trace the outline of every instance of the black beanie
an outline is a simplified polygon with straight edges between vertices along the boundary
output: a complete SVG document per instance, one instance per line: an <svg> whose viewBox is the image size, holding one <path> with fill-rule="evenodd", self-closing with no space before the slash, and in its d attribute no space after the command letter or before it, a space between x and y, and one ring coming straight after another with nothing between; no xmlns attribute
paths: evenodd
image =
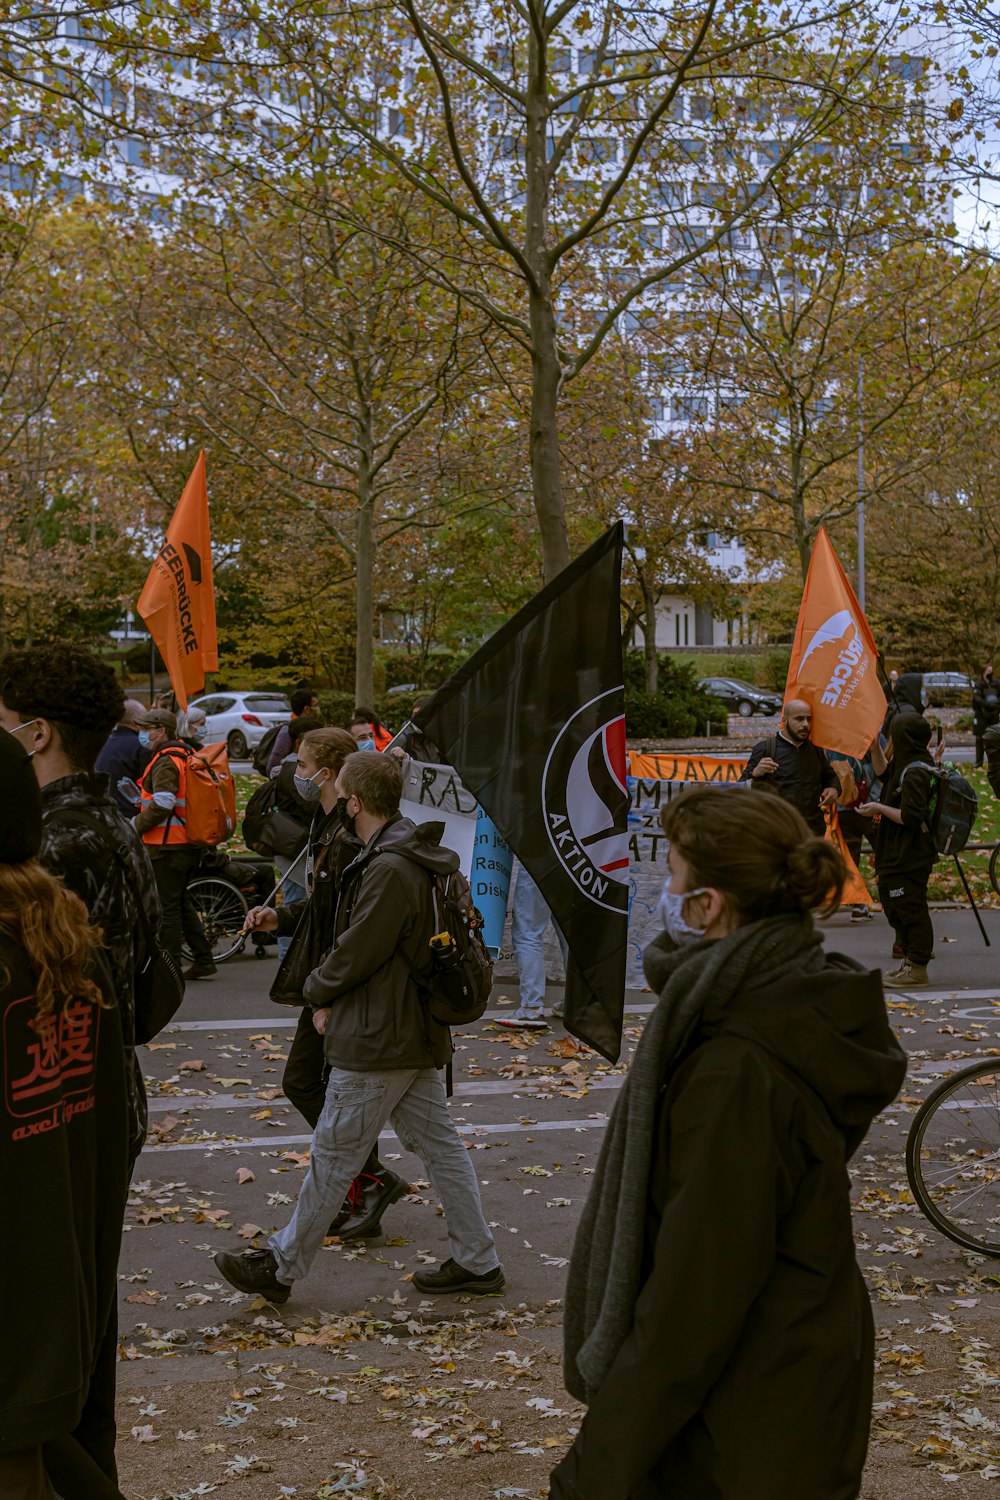
<svg viewBox="0 0 1000 1500"><path fill-rule="evenodd" d="M0 728L0 863L19 864L37 855L41 844L42 820L40 789L29 756L15 736Z"/></svg>

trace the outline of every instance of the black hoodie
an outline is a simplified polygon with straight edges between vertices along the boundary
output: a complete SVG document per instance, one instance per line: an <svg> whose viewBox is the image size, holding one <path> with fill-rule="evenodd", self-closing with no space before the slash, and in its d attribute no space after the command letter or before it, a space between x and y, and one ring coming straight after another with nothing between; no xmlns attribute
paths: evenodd
<svg viewBox="0 0 1000 1500"><path fill-rule="evenodd" d="M445 1066L452 1054L450 1031L429 1015L412 974L426 966L429 940L434 931L431 874L449 875L459 868L459 855L439 844L445 826L439 822L416 825L397 813L372 837L343 874L337 905L333 948L306 980L303 991L305 1001L315 1007L332 1007L325 1035L325 1054L331 1065L358 1072Z"/></svg>
<svg viewBox="0 0 1000 1500"><path fill-rule="evenodd" d="M592 1404L575 1445L553 1477L552 1495L562 1500L850 1500L859 1493L870 1419L874 1348L871 1310L854 1251L846 1165L876 1114L894 1098L905 1075L905 1057L889 1030L879 974L863 972L849 960L829 954L824 970L770 984L763 974L726 1006L706 1010L685 1056L665 1081L651 1164L643 1277L634 1326Z"/></svg>
<svg viewBox="0 0 1000 1500"><path fill-rule="evenodd" d="M25 950L11 939L0 934L0 1056L4 1088L0 1104L0 1266L7 1291L0 1376L0 1455L52 1441L71 1433L78 1423L117 1292L117 1266L126 1196L129 1123L121 1019L104 955L98 955L94 976L102 989L103 1005L85 996L63 997L44 1020L38 1020L34 976Z"/></svg>
<svg viewBox="0 0 1000 1500"><path fill-rule="evenodd" d="M928 750L932 726L921 716L900 713L894 720L890 730L892 756L879 799L883 804L900 810L902 824L883 816L872 832L876 871L879 877L900 873L910 873L931 869L937 857L935 842L928 829L931 815L933 759Z"/></svg>

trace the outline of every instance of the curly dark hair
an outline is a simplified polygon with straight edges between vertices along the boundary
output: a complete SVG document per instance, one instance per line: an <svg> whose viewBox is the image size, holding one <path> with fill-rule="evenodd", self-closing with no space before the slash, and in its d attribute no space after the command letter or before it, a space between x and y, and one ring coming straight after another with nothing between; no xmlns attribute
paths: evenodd
<svg viewBox="0 0 1000 1500"><path fill-rule="evenodd" d="M23 719L44 718L57 733L65 755L76 770L91 771L108 736L123 715L124 695L115 671L92 652L72 643L55 643L12 651L0 663L0 700Z"/></svg>

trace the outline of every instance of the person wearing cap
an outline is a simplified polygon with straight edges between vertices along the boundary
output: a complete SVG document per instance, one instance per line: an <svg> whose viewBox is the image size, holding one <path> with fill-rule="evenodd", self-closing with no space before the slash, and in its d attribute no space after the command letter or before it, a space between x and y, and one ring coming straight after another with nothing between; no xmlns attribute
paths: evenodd
<svg viewBox="0 0 1000 1500"><path fill-rule="evenodd" d="M149 754L140 744L138 720L146 711L143 704L133 699L126 699L122 716L111 732L96 760L96 771L109 777L112 798L125 816L131 819L135 811L134 803L117 786L123 778L137 783L148 762Z"/></svg>
<svg viewBox="0 0 1000 1500"><path fill-rule="evenodd" d="M116 1364L103 1357L106 1328L114 1322L118 1262L127 1189L129 1110L120 1007L98 929L89 924L84 904L38 862L43 837L42 794L21 734L0 731L0 1067L5 1081L0 1100L0 1272L9 1294L4 1313L4 1357L0 1362L0 1494L7 1500L55 1500L55 1496L119 1500L112 1433L111 1451L87 1440L83 1419L96 1382L104 1382L100 1405L114 1407Z"/></svg>
<svg viewBox="0 0 1000 1500"><path fill-rule="evenodd" d="M201 848L190 843L185 824L186 791L189 748L178 736L176 715L166 708L153 708L139 718L140 742L153 753L139 784L141 803L133 824L150 857L162 909L161 942L181 967L183 941L187 941L194 960L184 972L185 980L204 979L217 973L212 951L187 890L203 856Z"/></svg>

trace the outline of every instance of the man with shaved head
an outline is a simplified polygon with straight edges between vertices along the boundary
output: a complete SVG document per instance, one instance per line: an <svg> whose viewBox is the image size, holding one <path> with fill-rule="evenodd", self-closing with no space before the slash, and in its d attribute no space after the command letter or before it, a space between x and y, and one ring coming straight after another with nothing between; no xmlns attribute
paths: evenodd
<svg viewBox="0 0 1000 1500"><path fill-rule="evenodd" d="M769 790L790 803L799 811L812 831L821 838L825 830L823 807L837 801L839 781L835 770L828 764L822 751L811 742L812 709L804 700L792 699L785 704L779 733L754 745L741 779L756 790Z"/></svg>

